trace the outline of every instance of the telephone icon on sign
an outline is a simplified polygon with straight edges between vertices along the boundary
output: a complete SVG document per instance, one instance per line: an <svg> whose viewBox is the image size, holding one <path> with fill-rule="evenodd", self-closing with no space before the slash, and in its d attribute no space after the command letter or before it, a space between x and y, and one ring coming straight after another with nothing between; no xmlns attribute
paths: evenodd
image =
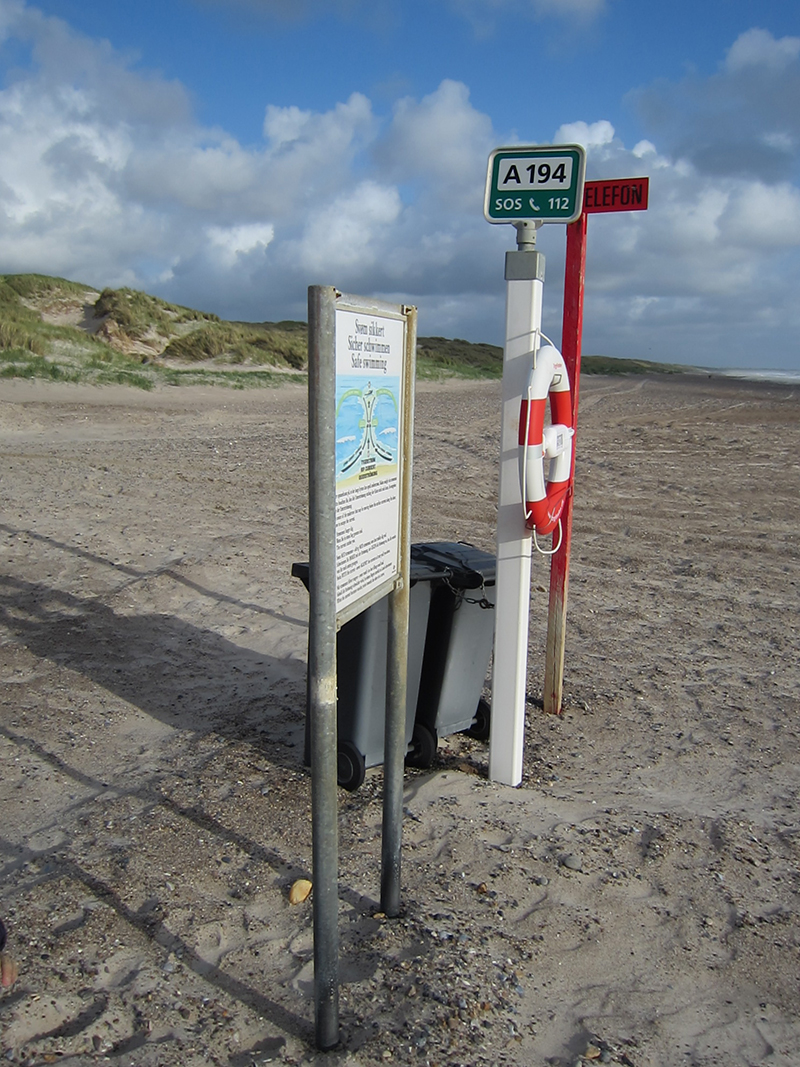
<svg viewBox="0 0 800 1067"><path fill-rule="evenodd" d="M533 198L531 197L529 200L530 207L535 211L540 211L540 209L535 203Z"/></svg>

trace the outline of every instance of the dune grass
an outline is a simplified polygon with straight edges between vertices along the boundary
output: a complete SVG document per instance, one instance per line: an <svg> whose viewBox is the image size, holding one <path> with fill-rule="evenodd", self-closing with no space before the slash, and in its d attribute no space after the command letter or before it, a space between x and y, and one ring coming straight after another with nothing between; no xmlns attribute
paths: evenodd
<svg viewBox="0 0 800 1067"><path fill-rule="evenodd" d="M94 305L95 316L112 318L120 331L133 340L139 340L152 333L168 339L176 333L179 326L189 323L219 323L219 316L172 304L142 292L126 288L116 290L105 288Z"/></svg>
<svg viewBox="0 0 800 1067"><path fill-rule="evenodd" d="M107 347L96 343L93 351L76 350L67 347L42 355L23 348L0 349L0 378L35 379L74 383L85 382L93 384L118 384L129 385L144 389L152 389L157 379L148 369L143 370L140 363L113 351L103 351Z"/></svg>
<svg viewBox="0 0 800 1067"><path fill-rule="evenodd" d="M651 361L611 357L596 355L581 357L581 373L591 375L671 374L688 372L694 368L681 365L662 363Z"/></svg>
<svg viewBox="0 0 800 1067"><path fill-rule="evenodd" d="M94 290L83 283L37 274L0 274L0 378L37 378L53 381L125 384L149 390L158 384L221 384L236 388L271 385L304 378L308 355L307 324L294 321L251 323L222 320L216 315L173 304L130 288ZM495 345L431 336L418 338L417 375L419 379L501 379L503 350ZM582 359L582 373L611 375L661 373L677 373L691 369L676 365L588 355ZM81 323L77 325L62 324L65 317Z"/></svg>
<svg viewBox="0 0 800 1067"><path fill-rule="evenodd" d="M417 344L417 377L436 380L448 377L455 377L473 379L502 378L503 349L496 346L484 343L472 343L462 339L451 340L441 337L419 337Z"/></svg>
<svg viewBox="0 0 800 1067"><path fill-rule="evenodd" d="M307 357L307 326L302 323L234 323L221 321L216 315L173 304L132 289L103 289L99 294L89 286L57 277L30 274L22 275L0 275L0 378L36 378L49 381L123 384L149 390L158 384L220 384L238 388L278 384L304 370ZM45 320L49 314L70 310L83 320L88 298L90 326L101 331L97 335L82 325L64 325Z"/></svg>
<svg viewBox="0 0 800 1067"><path fill-rule="evenodd" d="M307 324L296 322L266 323L250 323L218 321L202 326L170 341L161 356L165 359L192 363L201 361L218 360L230 364L270 365L300 370L305 368L307 361Z"/></svg>
<svg viewBox="0 0 800 1067"><path fill-rule="evenodd" d="M6 355L10 352L25 352L47 359L58 346L73 346L76 351L90 353L98 351L99 341L77 327L54 324L44 320L42 310L63 303L79 304L89 287L63 279L37 275L0 275L0 354ZM5 359L6 365L15 362Z"/></svg>

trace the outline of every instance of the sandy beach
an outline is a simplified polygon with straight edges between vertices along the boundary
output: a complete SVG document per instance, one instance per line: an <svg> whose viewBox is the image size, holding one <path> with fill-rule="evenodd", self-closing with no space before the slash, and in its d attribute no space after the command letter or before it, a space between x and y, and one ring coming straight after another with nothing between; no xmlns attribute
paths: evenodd
<svg viewBox="0 0 800 1067"><path fill-rule="evenodd" d="M563 716L547 718L541 710L548 562L534 559L524 781L518 790L488 782L488 745L459 734L442 738L432 770L406 772L402 916L390 922L379 915L382 769L370 770L360 791L340 794L341 1049L322 1055L313 1048L312 903L289 904L289 887L311 873L310 779L302 760L308 596L289 568L307 557L306 394L300 386L246 391L167 387L154 392L5 381L0 388L0 910L21 977L0 999L0 1055L11 1063L172 1067L268 1064L554 1065L608 1063L639 1067L795 1067L800 1061L800 656L798 648L800 525L800 387L682 375L582 380ZM499 433L499 383L421 384L416 403L413 540L466 541L493 552Z"/></svg>

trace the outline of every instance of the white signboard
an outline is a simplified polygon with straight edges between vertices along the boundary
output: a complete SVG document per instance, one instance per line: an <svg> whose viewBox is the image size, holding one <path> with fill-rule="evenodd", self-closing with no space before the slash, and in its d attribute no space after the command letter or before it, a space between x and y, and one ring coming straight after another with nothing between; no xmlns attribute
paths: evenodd
<svg viewBox="0 0 800 1067"><path fill-rule="evenodd" d="M337 307L335 315L336 545L336 614L376 589L394 581L399 573L400 463L401 452L406 318L372 310L359 310Z"/></svg>

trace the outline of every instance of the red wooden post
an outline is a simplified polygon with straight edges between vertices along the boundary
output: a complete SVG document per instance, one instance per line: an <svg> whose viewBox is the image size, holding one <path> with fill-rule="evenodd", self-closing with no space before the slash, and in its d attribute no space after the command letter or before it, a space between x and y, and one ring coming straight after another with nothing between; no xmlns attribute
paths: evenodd
<svg viewBox="0 0 800 1067"><path fill-rule="evenodd" d="M570 379L573 410L573 427L577 430L578 401L579 396L587 224L588 214L592 213L647 210L649 195L649 177L638 177L585 182L583 212L577 220L567 226L567 238L562 339L562 352ZM573 489L570 489L561 517L562 539L559 549L551 559L544 693L544 710L551 713L560 713L562 703L568 581L571 541ZM574 474L575 442L573 438L572 464Z"/></svg>
<svg viewBox="0 0 800 1067"><path fill-rule="evenodd" d="M562 704L567 601L572 522L572 504L573 490L571 486L561 516L562 538L559 549L551 558L544 692L544 711L551 713L560 713ZM572 402L572 425L577 430L586 249L587 215L585 211L578 219L567 226L566 260L562 338L562 353L569 376ZM572 462L574 474L576 433L573 443Z"/></svg>

